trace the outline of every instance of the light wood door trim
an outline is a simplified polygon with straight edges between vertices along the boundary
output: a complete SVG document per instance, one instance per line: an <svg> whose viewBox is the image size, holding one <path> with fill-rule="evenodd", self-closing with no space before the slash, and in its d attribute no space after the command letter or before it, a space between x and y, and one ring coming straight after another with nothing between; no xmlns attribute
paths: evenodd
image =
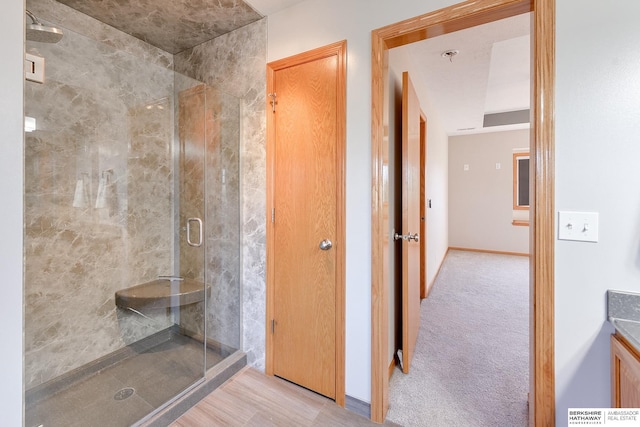
<svg viewBox="0 0 640 427"><path fill-rule="evenodd" d="M345 173L346 141L346 40L276 61L267 64L267 94L274 93L275 71L307 62L336 55L338 72L337 85L337 116L336 177L337 186L336 191L336 240L333 250L337 250L336 263L335 315L336 319L336 360L335 367L336 403L343 407L345 403L345 237ZM267 96L267 148L267 241L266 324L266 375L274 375L274 365L273 337L271 333L271 320L274 314L274 256L274 230L271 218L274 201L275 143L276 139L274 119L272 113L271 97Z"/></svg>
<svg viewBox="0 0 640 427"><path fill-rule="evenodd" d="M531 292L530 399L530 426L555 426L554 307L554 176L555 24L555 0L474 0L461 3L372 31L372 343L372 365L371 416L374 421L383 423L388 407L388 361L386 357L388 348L388 291L385 286L383 256L384 229L383 180L383 131L384 81L387 71L388 49L443 34L528 12L533 12L532 33L532 89L531 192L532 197L530 237L531 252L530 285Z"/></svg>
<svg viewBox="0 0 640 427"><path fill-rule="evenodd" d="M533 81L532 104L532 136L530 148L530 289L531 318L530 323L530 358L531 362L530 379L530 425L535 426L555 425L554 305L554 230L555 194L554 189L555 153L555 10L556 0L535 0L532 30L532 70Z"/></svg>

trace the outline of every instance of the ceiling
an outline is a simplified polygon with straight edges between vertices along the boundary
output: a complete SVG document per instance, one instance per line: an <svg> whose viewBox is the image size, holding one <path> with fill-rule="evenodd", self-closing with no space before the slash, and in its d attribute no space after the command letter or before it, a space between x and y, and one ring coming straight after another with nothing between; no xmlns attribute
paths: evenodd
<svg viewBox="0 0 640 427"><path fill-rule="evenodd" d="M306 0L247 0L247 4L248 3L256 10L263 15L266 16L279 11L286 8L298 3L305 1Z"/></svg>
<svg viewBox="0 0 640 427"><path fill-rule="evenodd" d="M411 74L422 99L428 99L437 110L446 132L450 135L499 130L495 127L488 128L483 126L485 114L529 109L530 78L529 51L530 13L436 37L398 48L405 51L418 71ZM166 51L175 54L306 0L181 0L58 0L69 6ZM442 57L442 53L454 49L460 52L450 59ZM505 128L522 127L527 125L512 125Z"/></svg>
<svg viewBox="0 0 640 427"><path fill-rule="evenodd" d="M57 0L68 6L172 54L177 53L261 19L263 16L242 0L192 0L188 1L160 0ZM283 0L268 0L272 2Z"/></svg>
<svg viewBox="0 0 640 427"><path fill-rule="evenodd" d="M159 0L57 0L68 6L122 31L170 53L175 54L254 22L265 16L305 0L250 0L246 2L242 0L193 0L189 1Z"/></svg>
<svg viewBox="0 0 640 427"><path fill-rule="evenodd" d="M447 134L452 135L528 127L528 123L497 127L483 127L484 114L509 112L529 109L530 87L530 51L529 42L531 14L524 14L491 23L447 34L404 46L397 49L405 49L417 72L412 78L418 91L422 90L421 99L428 99L436 109ZM460 52L451 59L441 57L443 52L456 49Z"/></svg>

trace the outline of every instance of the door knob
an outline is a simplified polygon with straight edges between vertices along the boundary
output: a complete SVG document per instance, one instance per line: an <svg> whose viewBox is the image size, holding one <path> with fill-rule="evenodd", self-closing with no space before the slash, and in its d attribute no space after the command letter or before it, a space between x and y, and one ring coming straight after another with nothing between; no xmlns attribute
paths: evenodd
<svg viewBox="0 0 640 427"><path fill-rule="evenodd" d="M394 234L394 240L405 240L409 242L413 240L417 242L419 241L419 237L418 233L413 234L409 232L407 235L401 235L396 232Z"/></svg>
<svg viewBox="0 0 640 427"><path fill-rule="evenodd" d="M320 242L319 248L324 251L326 251L332 248L332 244L331 240L327 239L324 239L324 240Z"/></svg>

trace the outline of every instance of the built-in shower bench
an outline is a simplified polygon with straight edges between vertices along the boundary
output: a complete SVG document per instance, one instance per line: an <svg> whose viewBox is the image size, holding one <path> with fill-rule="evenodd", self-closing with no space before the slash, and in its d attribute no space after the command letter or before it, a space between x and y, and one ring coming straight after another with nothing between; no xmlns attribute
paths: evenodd
<svg viewBox="0 0 640 427"><path fill-rule="evenodd" d="M207 299L211 294L211 287L197 280L174 277L164 277L162 276L157 279L144 283L120 290L115 293L115 302L117 307L136 310L143 309L158 309L182 306L198 302L204 301L205 297L205 288Z"/></svg>

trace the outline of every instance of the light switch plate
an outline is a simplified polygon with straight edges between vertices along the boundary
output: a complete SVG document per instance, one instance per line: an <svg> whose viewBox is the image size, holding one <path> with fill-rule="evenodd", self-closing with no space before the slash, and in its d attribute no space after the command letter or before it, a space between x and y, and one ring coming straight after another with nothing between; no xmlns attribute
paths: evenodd
<svg viewBox="0 0 640 427"><path fill-rule="evenodd" d="M563 211L558 213L558 240L566 240L592 242L597 242L599 237L598 220L598 212L571 212Z"/></svg>

